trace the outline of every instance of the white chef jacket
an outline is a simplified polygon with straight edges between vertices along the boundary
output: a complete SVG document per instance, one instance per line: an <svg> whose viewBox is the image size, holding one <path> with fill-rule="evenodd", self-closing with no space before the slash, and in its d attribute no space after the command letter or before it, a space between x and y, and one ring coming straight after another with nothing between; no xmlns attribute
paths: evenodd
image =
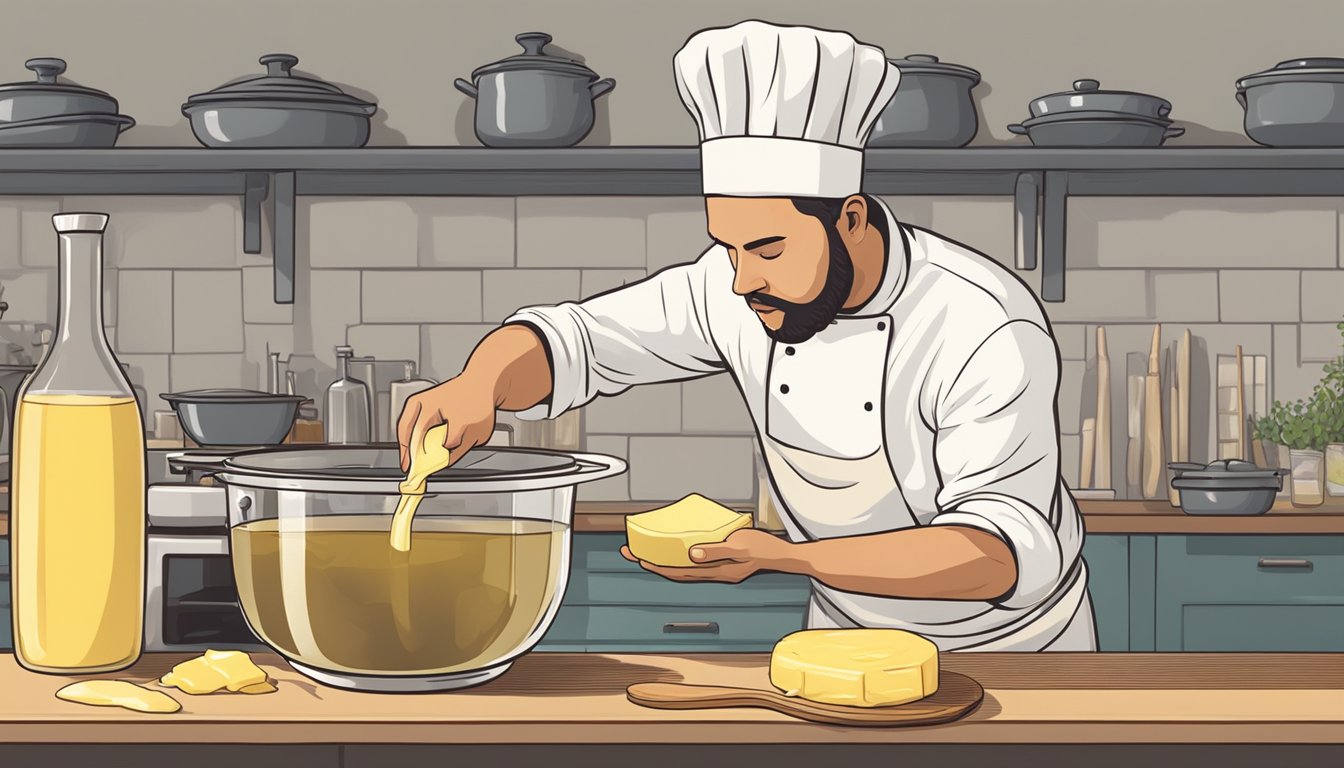
<svg viewBox="0 0 1344 768"><path fill-rule="evenodd" d="M883 203L891 240L881 283L870 300L800 345L772 341L757 316L732 289L734 272L726 249L715 244L696 260L582 302L521 309L505 323L525 323L541 334L549 349L554 377L550 401L518 415L523 418L551 418L603 395L616 395L633 385L688 379L726 371L735 379L752 415L788 537L797 542L948 524L976 527L1002 538L1016 555L1017 579L1010 593L992 601L904 599L844 592L814 580L809 627L888 627L918 632L945 650L1096 650L1082 551L1083 527L1078 509L1061 478L1056 403L1060 367L1057 348L1040 304L1023 283L993 260L933 233L898 223Z"/></svg>

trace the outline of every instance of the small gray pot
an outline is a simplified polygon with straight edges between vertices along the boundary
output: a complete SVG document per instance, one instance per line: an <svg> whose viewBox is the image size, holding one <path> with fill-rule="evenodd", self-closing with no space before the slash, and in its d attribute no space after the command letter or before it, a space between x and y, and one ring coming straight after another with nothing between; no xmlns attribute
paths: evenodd
<svg viewBox="0 0 1344 768"><path fill-rule="evenodd" d="M613 78L600 79L591 69L576 61L544 53L543 49L553 39L546 33L523 33L514 38L524 49L524 53L478 68L472 74L472 83L458 77L453 83L458 90L476 100L474 126L476 137L485 145L491 147L570 147L582 141L591 131L595 117L594 101L616 87Z"/></svg>
<svg viewBox="0 0 1344 768"><path fill-rule="evenodd" d="M346 94L334 85L291 73L299 59L289 54L268 54L258 60L267 67L267 75L230 83L210 91L192 96L182 106L182 113L189 118L194 135L205 146L215 148L356 148L368 143L371 118L378 106Z"/></svg>
<svg viewBox="0 0 1344 768"><path fill-rule="evenodd" d="M981 81L981 73L971 68L939 61L937 56L918 54L889 61L900 70L900 81L896 92L875 123L867 143L871 147L933 147L956 148L965 146L973 140L978 130L978 117L971 90Z"/></svg>
<svg viewBox="0 0 1344 768"><path fill-rule="evenodd" d="M1273 147L1344 147L1344 58L1303 58L1281 62L1271 69L1245 77L1236 83L1236 97L1244 110L1244 131L1257 144Z"/></svg>

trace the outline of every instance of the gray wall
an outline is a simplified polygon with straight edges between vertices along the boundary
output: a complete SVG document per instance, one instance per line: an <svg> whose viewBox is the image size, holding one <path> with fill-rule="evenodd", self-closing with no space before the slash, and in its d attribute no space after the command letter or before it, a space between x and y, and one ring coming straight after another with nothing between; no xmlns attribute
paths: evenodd
<svg viewBox="0 0 1344 768"><path fill-rule="evenodd" d="M1191 130L1174 144L1246 144L1233 91L1234 79L1294 56L1336 53L1344 5L1326 1L1271 5L1245 2L908 3L718 2L646 3L616 2L233 2L223 16L171 0L11 3L0 31L0 80L23 80L22 59L45 54L66 57L74 80L112 92L140 125L123 136L122 145L194 145L178 107L187 95L253 71L262 52L292 51L309 71L375 97L383 107L372 144L470 144L470 102L451 88L450 79L512 52L514 33L539 28L620 84L607 98L590 144L692 144L696 134L676 95L670 68L672 54L694 29L754 17L850 29L894 55L925 51L983 71L981 144L1009 141L1004 125L1025 116L1027 100L1089 75L1108 85L1162 94ZM432 378L453 376L479 337L517 306L580 298L697 255L705 244L702 204L696 198L306 199L300 204L298 300L292 308L271 304L269 255L243 255L236 199L137 198L0 199L0 283L9 306L0 335L20 338L28 324L54 321L55 243L48 216L58 210L93 209L109 212L107 318L118 351L155 409L161 392L205 386L264 386L266 346L294 355L304 393L317 396L332 377L332 345L349 341L360 354L417 359ZM1190 326L1199 341L1196 368L1208 372L1208 355L1231 353L1234 345L1271 357L1273 397L1305 395L1339 345L1333 324L1341 313L1340 206L1334 199L1091 199L1070 201L1068 303L1048 306L1065 360L1059 408L1067 477L1077 478L1080 419L1091 410L1084 391L1096 322L1109 328L1113 371L1124 371L1124 353L1146 351L1152 322L1163 322L1168 340ZM729 381L711 380L638 389L584 409L587 448L631 457L629 476L584 488L586 498L663 500L694 490L730 500L753 496L751 427ZM891 198L898 216L1011 262L1012 204L1003 198ZM1124 437L1124 383L1116 374L1114 423ZM1212 435L1194 441L1197 459L1211 451ZM1123 453L1116 453L1113 476L1123 478ZM1214 407L1197 389L1197 411Z"/></svg>

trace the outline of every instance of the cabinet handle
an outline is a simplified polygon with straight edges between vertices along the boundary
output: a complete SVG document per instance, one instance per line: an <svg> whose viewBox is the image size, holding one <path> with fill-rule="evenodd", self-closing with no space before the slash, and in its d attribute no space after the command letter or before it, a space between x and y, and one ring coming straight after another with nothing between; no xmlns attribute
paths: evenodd
<svg viewBox="0 0 1344 768"><path fill-rule="evenodd" d="M663 633L695 633L718 634L719 630L719 626L717 622L707 621L709 622L671 622L663 624Z"/></svg>
<svg viewBox="0 0 1344 768"><path fill-rule="evenodd" d="M1313 564L1311 560L1303 558L1284 558L1262 557L1258 559L1258 567L1263 568L1312 568Z"/></svg>

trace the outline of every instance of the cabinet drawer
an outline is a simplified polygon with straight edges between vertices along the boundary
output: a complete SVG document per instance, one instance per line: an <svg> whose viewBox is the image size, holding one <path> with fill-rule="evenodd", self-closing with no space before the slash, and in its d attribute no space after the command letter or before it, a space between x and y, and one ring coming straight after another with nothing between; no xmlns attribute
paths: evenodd
<svg viewBox="0 0 1344 768"><path fill-rule="evenodd" d="M744 609L688 607L599 606L564 605L542 642L548 645L583 643L589 646L620 643L664 645L668 647L695 647L709 645L754 643L773 643L783 636L803 628L806 611L805 607Z"/></svg>
<svg viewBox="0 0 1344 768"><path fill-rule="evenodd" d="M1344 652L1344 601L1334 604L1302 605L1259 605L1187 604L1182 606L1180 650L1202 652Z"/></svg>
<svg viewBox="0 0 1344 768"><path fill-rule="evenodd" d="M1268 536L1205 535L1201 536L1160 536L1157 543L1157 591L1159 602L1174 600L1184 603L1220 602L1253 604L1312 603L1337 599L1344 604L1344 536Z"/></svg>
<svg viewBox="0 0 1344 768"><path fill-rule="evenodd" d="M810 599L810 583L806 578L785 574L758 574L738 584L714 583L686 583L672 581L642 570L622 573L608 572L582 572L575 569L565 595L565 603L576 605L653 605L758 606L805 606Z"/></svg>

